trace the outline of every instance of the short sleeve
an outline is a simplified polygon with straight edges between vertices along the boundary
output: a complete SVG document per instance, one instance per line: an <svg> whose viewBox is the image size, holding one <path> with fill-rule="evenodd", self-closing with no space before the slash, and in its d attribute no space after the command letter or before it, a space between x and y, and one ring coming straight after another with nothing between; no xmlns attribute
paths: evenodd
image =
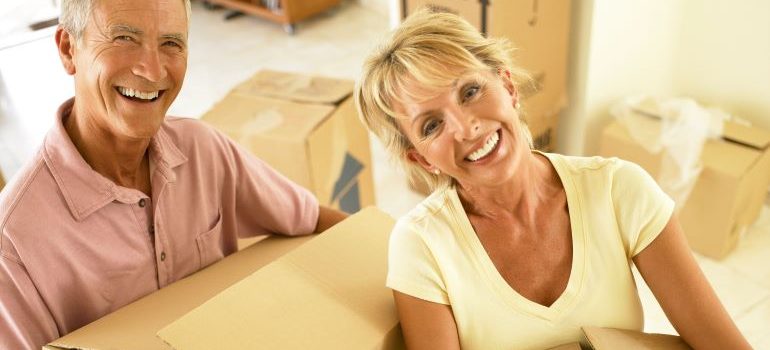
<svg viewBox="0 0 770 350"><path fill-rule="evenodd" d="M618 160L618 165L612 179L612 197L614 209L628 258L634 257L647 247L660 233L673 215L675 203L658 185L650 175L641 167L628 161Z"/></svg>
<svg viewBox="0 0 770 350"><path fill-rule="evenodd" d="M436 261L431 251L412 223L403 218L397 222L390 236L388 259L387 287L408 295L428 301L441 304L450 304L442 277Z"/></svg>

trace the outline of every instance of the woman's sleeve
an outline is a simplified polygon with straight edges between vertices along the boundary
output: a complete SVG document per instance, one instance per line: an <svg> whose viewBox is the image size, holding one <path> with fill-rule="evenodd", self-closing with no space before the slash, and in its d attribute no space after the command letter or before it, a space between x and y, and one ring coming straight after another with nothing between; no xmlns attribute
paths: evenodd
<svg viewBox="0 0 770 350"><path fill-rule="evenodd" d="M612 198L619 229L629 258L636 256L656 238L667 224L674 212L675 203L658 185L652 177L641 167L628 161L618 160L618 167L613 174L612 185Z"/></svg>
<svg viewBox="0 0 770 350"><path fill-rule="evenodd" d="M405 294L431 302L449 305L449 300L439 267L432 251L413 224L402 218L396 224L391 234L390 239L388 257L388 270L386 286L390 288Z"/></svg>

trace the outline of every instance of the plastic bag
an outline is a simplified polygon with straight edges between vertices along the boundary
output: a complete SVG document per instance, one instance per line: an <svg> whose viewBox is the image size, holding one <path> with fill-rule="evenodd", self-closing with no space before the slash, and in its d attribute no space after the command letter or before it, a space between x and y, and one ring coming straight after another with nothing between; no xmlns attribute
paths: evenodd
<svg viewBox="0 0 770 350"><path fill-rule="evenodd" d="M677 211L683 207L702 169L700 155L706 140L710 138L721 138L724 121L729 119L729 115L719 110L704 108L691 99L679 98L656 98L644 96L626 98L612 107L610 112L627 130L633 139L650 153L658 154L662 152L660 171L656 179L661 188L676 202Z"/></svg>

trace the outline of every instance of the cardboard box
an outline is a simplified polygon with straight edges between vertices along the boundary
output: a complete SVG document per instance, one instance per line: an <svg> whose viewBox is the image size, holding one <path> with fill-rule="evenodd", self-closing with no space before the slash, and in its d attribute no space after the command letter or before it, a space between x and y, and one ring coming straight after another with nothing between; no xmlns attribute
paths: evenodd
<svg viewBox="0 0 770 350"><path fill-rule="evenodd" d="M125 349L164 350L173 348L156 336L157 332L235 283L264 268L271 262L314 241L309 254L299 254L299 262L325 258L331 260L313 268L330 268L327 272L337 274L336 278L341 279L340 286L355 286L365 284L365 289L351 293L361 297L350 301L360 303L365 311L380 314L375 316L383 327L396 322L394 306L381 304L386 300L392 300L389 290L384 287L387 241L394 222L391 217L375 208L367 208L352 216L320 235L296 237L271 236L210 266L118 310L45 346L43 350L66 349L121 350ZM367 260L359 269L354 265L336 271L333 263L345 259L347 253L359 253L358 259ZM310 274L294 270L279 273L275 278L275 286L296 280L298 273L307 278L312 278ZM320 310L325 306L312 304L305 298L299 304L295 299L285 305L274 304L274 308L302 307L309 312ZM268 289L246 298L238 307L246 310L257 294L269 295L276 288L271 284ZM241 324L249 330L244 332L244 336L265 330L254 324ZM209 349L226 349L220 339L218 344ZM316 331L323 328L324 324L314 324ZM349 247L350 252L332 253ZM379 289L369 298L368 292L375 289ZM315 256L313 252L319 250L323 253ZM352 317L350 323L361 322ZM366 269L376 264L374 271ZM354 274L349 270L358 270L358 274ZM394 334L393 339L401 339ZM374 327L369 334L376 332Z"/></svg>
<svg viewBox="0 0 770 350"><path fill-rule="evenodd" d="M0 190L2 190L3 189L5 185L5 181L1 172L0 173Z"/></svg>
<svg viewBox="0 0 770 350"><path fill-rule="evenodd" d="M680 337L672 335L643 333L633 331L609 328L587 327L583 327L583 331L589 343L594 350L613 350L617 349L632 350L660 349L669 350L689 350L692 348L684 342Z"/></svg>
<svg viewBox="0 0 770 350"><path fill-rule="evenodd" d="M391 291L385 287L388 239L395 220L377 209L371 208L351 217L320 236L278 259L161 330L157 335L176 349L404 349L403 342Z"/></svg>
<svg viewBox="0 0 770 350"><path fill-rule="evenodd" d="M567 104L567 71L571 10L571 0L549 1L527 0L493 1L483 0L401 0L403 17L426 6L434 10L453 13L459 15L476 27L486 36L508 38L516 48L514 55L514 62L528 71L534 79L534 87L523 86L522 94L525 99L524 108L527 113L527 121L532 125L550 121L551 129L555 129L559 113ZM551 136L548 144L540 146L544 149L554 149L555 137ZM545 128L536 133L533 129L533 135L537 140Z"/></svg>
<svg viewBox="0 0 770 350"><path fill-rule="evenodd" d="M167 350L172 348L155 336L157 331L238 281L290 251L315 238L317 235L290 238L281 236L271 236L204 269L119 309L112 313L52 342L42 349L47 350L62 349L127 350L131 349L156 350Z"/></svg>
<svg viewBox="0 0 770 350"><path fill-rule="evenodd" d="M310 190L316 195L321 203L352 213L375 203L368 133L359 121L352 97L354 83L351 81L272 71L262 71L234 89L201 118L227 135L292 180Z"/></svg>
<svg viewBox="0 0 770 350"><path fill-rule="evenodd" d="M736 245L743 232L757 219L770 183L770 132L754 127L746 126L727 121L724 126L723 138L716 140L708 140L705 144L700 157L703 168L687 201L683 206L679 214L680 220L691 247L696 251L707 256L719 259L727 255ZM637 163L655 177L659 174L662 154L652 154L634 141L626 129L614 120L603 132L599 154L606 157L615 156ZM648 123L660 123L656 119L639 116L649 119Z"/></svg>

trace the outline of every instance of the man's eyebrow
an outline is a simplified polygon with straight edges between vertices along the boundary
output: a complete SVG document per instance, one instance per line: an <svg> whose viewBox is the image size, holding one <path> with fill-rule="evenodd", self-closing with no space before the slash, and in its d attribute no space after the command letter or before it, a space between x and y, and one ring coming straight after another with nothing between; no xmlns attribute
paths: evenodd
<svg viewBox="0 0 770 350"><path fill-rule="evenodd" d="M180 33L172 33L170 34L165 34L161 35L162 38L167 39L173 39L184 42L186 41L185 35L184 35Z"/></svg>
<svg viewBox="0 0 770 350"><path fill-rule="evenodd" d="M110 33L121 32L128 32L133 34L140 35L143 33L140 29L127 25L122 24L118 24L110 27Z"/></svg>

